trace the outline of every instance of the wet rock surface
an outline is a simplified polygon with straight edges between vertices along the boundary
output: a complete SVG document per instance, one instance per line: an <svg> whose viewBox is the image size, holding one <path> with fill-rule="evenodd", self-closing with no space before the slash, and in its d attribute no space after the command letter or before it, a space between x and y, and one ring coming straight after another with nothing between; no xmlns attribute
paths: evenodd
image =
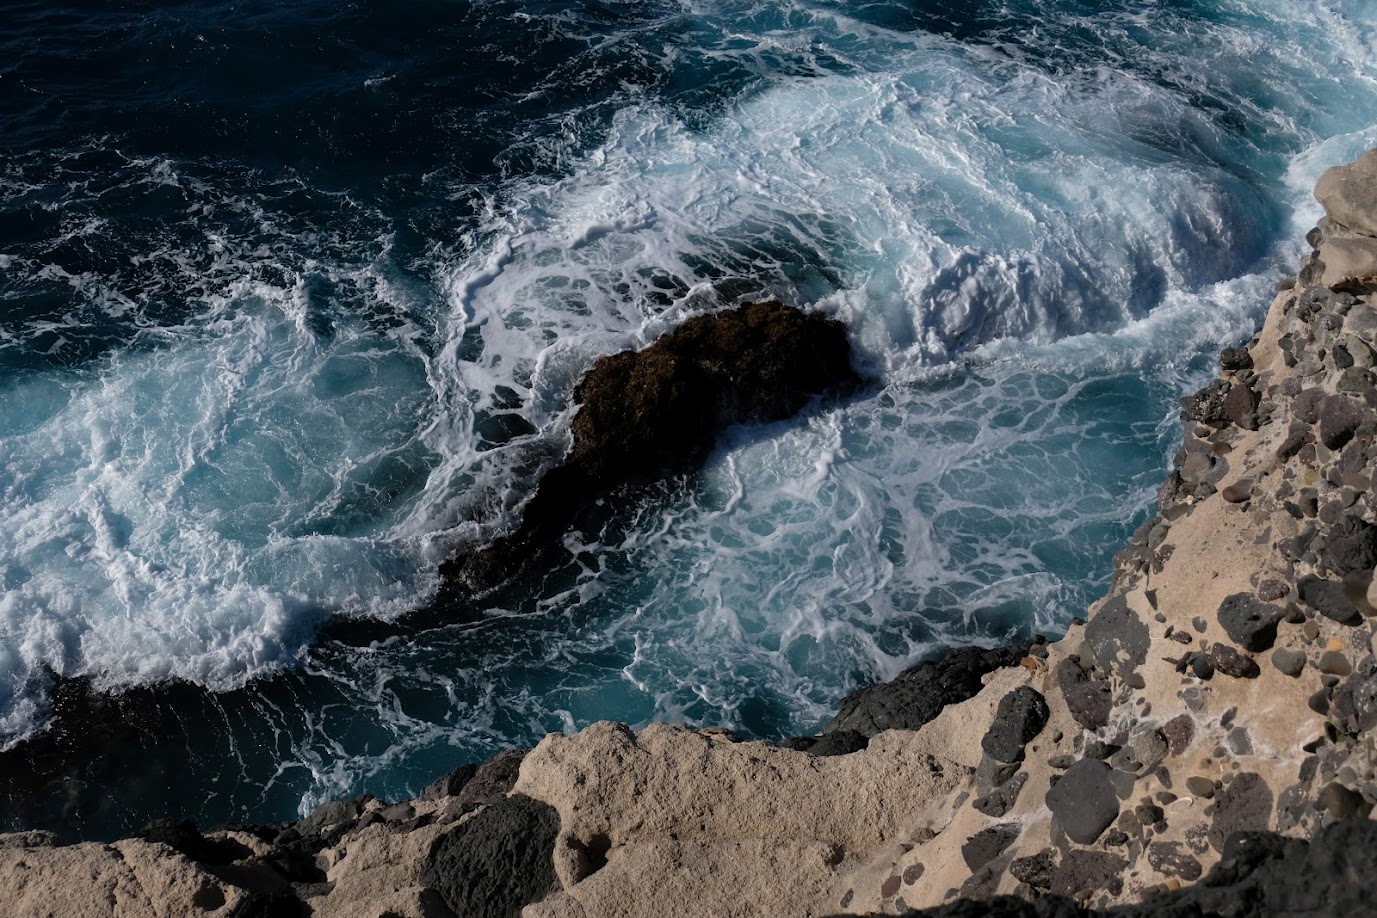
<svg viewBox="0 0 1377 918"><path fill-rule="evenodd" d="M574 400L579 406L571 425L573 445L562 463L547 473L527 505L519 530L474 553L448 562L441 570L445 581L472 591L485 591L511 578L563 532L581 509L598 497L622 486L648 483L666 474L693 468L707 456L720 432L731 425L781 420L797 413L815 396L852 390L860 384L843 323L771 301L691 318L644 349L625 351L599 358L575 389Z"/></svg>

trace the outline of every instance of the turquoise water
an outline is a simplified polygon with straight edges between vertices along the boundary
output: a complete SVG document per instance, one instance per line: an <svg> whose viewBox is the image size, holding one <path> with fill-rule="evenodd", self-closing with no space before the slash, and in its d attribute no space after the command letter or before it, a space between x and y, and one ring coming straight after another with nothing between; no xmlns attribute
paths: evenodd
<svg viewBox="0 0 1377 918"><path fill-rule="evenodd" d="M187 3L156 14L20 5L0 66L0 509L0 742L12 746L49 724L52 675L81 676L135 701L146 728L54 803L6 804L6 820L101 836L184 811L206 822L292 818L327 798L367 791L399 798L460 762L602 719L720 724L768 738L815 730L842 694L949 646L1061 629L1106 587L1110 558L1146 514L1176 441L1175 399L1210 377L1218 348L1249 337L1318 212L1308 193L1320 171L1377 144L1377 20L1372 3L1243 0L1222 4L980 3L964 12L929 3L432 3L401 12L368 6ZM846 320L869 387L846 402L819 402L794 421L728 432L702 473L606 501L544 577L461 607L433 607L438 562L511 526L542 472L567 448L573 383L598 355L645 343L690 314L770 296Z"/></svg>

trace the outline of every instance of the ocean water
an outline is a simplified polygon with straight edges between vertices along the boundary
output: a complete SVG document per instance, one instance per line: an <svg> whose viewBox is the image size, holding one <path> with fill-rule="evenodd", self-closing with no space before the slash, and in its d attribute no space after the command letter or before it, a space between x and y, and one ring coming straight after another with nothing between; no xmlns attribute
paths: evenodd
<svg viewBox="0 0 1377 918"><path fill-rule="evenodd" d="M948 647L1060 631L1106 588L1110 558L1147 513L1177 440L1176 399L1211 376L1219 348L1249 338L1319 211L1308 193L1320 171L1377 145L1377 3L1372 0L1128 0L540 2L428 0L410 4L186 0L171 5L7 2L0 18L0 748L14 749L51 728L56 681L83 676L138 718L135 728L55 792L0 804L0 822L105 838L171 813L213 823L293 819L333 796L406 796L457 764L603 719L723 725L767 739L817 730L841 695ZM546 574L470 601L436 604L438 563L511 527L538 480L567 447L573 385L599 355L646 343L687 316L768 296L844 319L869 386L848 400L820 400L793 421L728 431L702 472L608 499L572 531Z"/></svg>

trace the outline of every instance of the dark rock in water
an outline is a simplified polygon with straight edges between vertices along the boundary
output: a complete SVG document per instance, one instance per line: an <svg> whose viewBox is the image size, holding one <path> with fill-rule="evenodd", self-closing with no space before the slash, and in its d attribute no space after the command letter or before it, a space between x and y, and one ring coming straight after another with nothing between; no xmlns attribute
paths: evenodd
<svg viewBox="0 0 1377 918"><path fill-rule="evenodd" d="M1078 658L1071 656L1061 661L1055 671L1057 683L1073 719L1083 727L1093 730L1106 726L1112 706L1111 690L1106 680L1095 677L1082 666Z"/></svg>
<svg viewBox="0 0 1377 918"><path fill-rule="evenodd" d="M518 794L484 808L437 840L422 871L421 882L438 891L455 914L477 918L508 918L519 913L525 905L540 900L558 887L552 859L560 824L558 813L549 805Z"/></svg>
<svg viewBox="0 0 1377 918"><path fill-rule="evenodd" d="M860 689L843 698L838 706L838 712L823 730L824 734L842 730L852 730L869 738L888 729L916 730L937 716L946 705L968 700L983 688L982 677L993 670L1017 664L1027 653L1027 645L988 648L967 648L953 652L938 660L920 663L906 670L889 682Z"/></svg>
<svg viewBox="0 0 1377 918"><path fill-rule="evenodd" d="M1046 725L1050 713L1044 697L1032 687L1022 686L1005 695L1000 701L995 718L982 740L982 749L995 760L1008 763L1017 762L1023 760L1023 749L1027 742L1039 734Z"/></svg>
<svg viewBox="0 0 1377 918"><path fill-rule="evenodd" d="M990 827L979 832L965 842L960 851L968 869L974 872L1001 854L1018 838L1022 827L1017 823L1007 823Z"/></svg>
<svg viewBox="0 0 1377 918"><path fill-rule="evenodd" d="M1342 584L1308 575L1296 582L1300 598L1303 603L1340 624L1354 626L1362 623L1362 616L1350 601L1343 596Z"/></svg>
<svg viewBox="0 0 1377 918"><path fill-rule="evenodd" d="M1262 602L1249 593L1235 593L1222 600L1217 613L1219 623L1231 640L1250 652L1261 652L1271 647L1275 641L1278 626L1284 615L1284 608Z"/></svg>
<svg viewBox="0 0 1377 918"><path fill-rule="evenodd" d="M473 779L478 770L478 766L469 763L443 776L424 788L419 795L420 800L433 800L455 796Z"/></svg>
<svg viewBox="0 0 1377 918"><path fill-rule="evenodd" d="M732 424L775 420L791 416L816 395L836 387L860 382L851 366L845 328L840 322L774 303L762 303L691 319L641 352L626 351L600 359L577 387L574 398L582 405L573 422L574 444L568 464L581 469L589 480L604 487L658 475L665 468L683 468L704 457L718 431Z"/></svg>
<svg viewBox="0 0 1377 918"><path fill-rule="evenodd" d="M1274 800L1273 792L1259 774L1248 772L1235 775L1232 781L1215 796L1214 813L1207 837L1211 845L1218 851L1223 852L1227 840L1236 832L1257 831L1266 829L1270 819Z"/></svg>
<svg viewBox="0 0 1377 918"><path fill-rule="evenodd" d="M1341 576L1349 574L1368 574L1377 566L1377 526L1351 515L1343 518L1329 531L1327 538L1327 546L1323 555L1324 563L1328 568Z"/></svg>
<svg viewBox="0 0 1377 918"><path fill-rule="evenodd" d="M1093 844L1119 814L1120 802L1109 776L1110 768L1102 762L1091 759L1083 759L1071 767L1047 793L1046 804L1071 840L1081 844Z"/></svg>
<svg viewBox="0 0 1377 918"><path fill-rule="evenodd" d="M455 796L460 804L489 804L499 802L509 794L517 781L521 764L530 750L506 750L479 767L474 775Z"/></svg>
<svg viewBox="0 0 1377 918"><path fill-rule="evenodd" d="M692 318L641 351L626 351L600 358L575 389L574 398L580 407L572 423L573 447L563 463L546 474L528 505L520 529L472 555L447 561L440 572L447 583L459 582L471 590L487 589L511 579L559 536L583 507L621 485L649 483L667 472L692 468L707 456L719 432L734 424L782 420L800 411L813 396L856 387L861 381L852 366L845 326L841 322L769 301Z"/></svg>
<svg viewBox="0 0 1377 918"><path fill-rule="evenodd" d="M1150 639L1148 627L1128 605L1125 597L1121 594L1110 599L1092 617L1086 627L1085 639L1099 667L1128 680L1146 659Z"/></svg>

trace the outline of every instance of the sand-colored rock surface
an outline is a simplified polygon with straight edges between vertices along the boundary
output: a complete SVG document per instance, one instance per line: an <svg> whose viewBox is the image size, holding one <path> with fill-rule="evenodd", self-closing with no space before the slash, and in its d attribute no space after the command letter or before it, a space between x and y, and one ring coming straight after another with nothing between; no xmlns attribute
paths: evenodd
<svg viewBox="0 0 1377 918"><path fill-rule="evenodd" d="M1219 378L1183 402L1184 440L1153 516L1116 558L1111 591L1056 642L952 654L847 697L822 735L774 745L662 724L639 732L606 722L447 776L414 800L390 806L371 799L330 803L302 823L202 835L186 823L150 827L146 840L59 847L43 832L0 837L0 899L6 916L314 915L359 918L854 915L933 909L932 915L1034 914L1084 917L1113 906L1117 915L1377 914L1377 655L1377 374L1377 283L1362 262L1377 225L1377 152L1327 174L1316 193L1327 211L1297 276L1282 283L1262 330L1246 347L1222 352Z"/></svg>

